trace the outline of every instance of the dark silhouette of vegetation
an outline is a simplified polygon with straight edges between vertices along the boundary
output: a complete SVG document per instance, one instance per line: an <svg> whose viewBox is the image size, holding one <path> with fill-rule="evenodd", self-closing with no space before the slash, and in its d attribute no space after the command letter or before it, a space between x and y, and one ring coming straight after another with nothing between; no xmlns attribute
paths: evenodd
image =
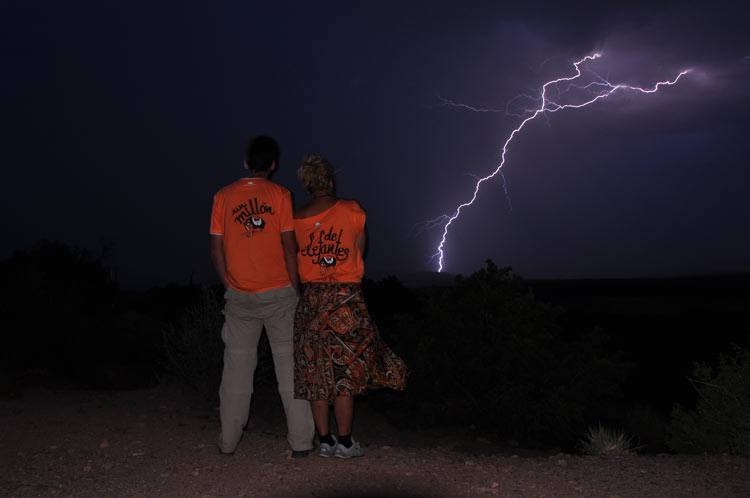
<svg viewBox="0 0 750 498"><path fill-rule="evenodd" d="M441 425L474 425L487 435L531 445L558 446L574 450L589 427L623 428L640 450L665 451L670 410L676 402L688 407L698 395L695 409L675 408L669 430L669 448L675 451L747 453L748 351L724 357L714 370L701 365L690 375L692 362L708 360L732 343L742 343L747 333L729 323L749 323L750 278L743 276L632 281L523 281L509 270L488 262L480 271L447 285L445 278L435 280L428 274L420 275L421 288L407 288L395 277L363 282L369 308L386 342L409 363L411 374L406 392L375 391L362 400L387 414L397 426L412 428ZM106 263L106 251L96 254L55 242L41 241L0 263L0 396L18 396L25 384L63 379L87 387L114 389L148 387L167 376L192 391L212 407L216 404L222 365L222 289L169 284L140 292L121 290ZM271 385L275 374L266 336L260 340L256 386ZM695 389L683 380L689 374Z"/></svg>
<svg viewBox="0 0 750 498"><path fill-rule="evenodd" d="M431 289L417 298L416 305L389 320L377 320L386 339L405 359L411 370L409 386L404 395L391 397L396 403L388 412L403 422L418 424L473 424L496 435L530 444L570 444L580 438L590 420L605 420L613 417L611 411L621 400L621 386L629 367L614 354L606 354L599 331L564 331L559 322L561 310L537 300L525 284L507 268L501 269L489 261L484 268L467 278L458 278L453 286Z"/></svg>
<svg viewBox="0 0 750 498"><path fill-rule="evenodd" d="M678 404L673 411L673 419L668 430L668 444L673 451L683 453L719 453L724 452L745 455L750 455L750 347L736 349L732 355L720 355L716 369L701 363L695 365L692 377L688 379L695 389L698 395L697 405L694 410L688 410Z"/></svg>
<svg viewBox="0 0 750 498"><path fill-rule="evenodd" d="M199 299L185 310L179 319L164 326L164 341L167 363L167 371L183 384L206 400L216 401L222 370L222 359L223 345L220 334L223 321L221 310L223 305L219 289L203 289Z"/></svg>
<svg viewBox="0 0 750 498"><path fill-rule="evenodd" d="M574 442L578 440L590 420L610 417L607 409L621 400L620 386L628 367L616 358L604 356L598 333L566 334L558 324L559 310L536 300L519 277L488 262L485 268L467 278L459 278L454 286L423 291L408 290L395 278L366 283L365 287L372 312L385 339L406 359L411 371L409 386L405 395L375 396L371 402L391 415L395 423L403 425L415 420L424 425L472 423L496 434L533 444ZM168 327L165 334L169 370L207 400L215 400L221 373L221 300L215 292L205 291L201 299L188 309L176 325ZM266 383L273 378L270 359L260 357L255 378L257 383ZM267 355L265 347L259 353Z"/></svg>
<svg viewBox="0 0 750 498"><path fill-rule="evenodd" d="M58 242L40 241L27 250L17 251L8 259L0 263L0 321L1 337L0 360L3 372L33 372L37 375L64 377L90 387L108 387L127 388L155 384L160 352L157 322L131 306L112 278L103 260L104 252L98 257L86 250L74 248Z"/></svg>
<svg viewBox="0 0 750 498"><path fill-rule="evenodd" d="M223 366L223 343L221 337L221 331L223 323L223 288L218 287L202 289L197 299L183 310L182 315L175 321L166 323L163 330L164 346L166 357L166 372L184 386L197 395L199 399L214 405L218 403L218 393ZM271 353L267 338L264 333L258 345L258 360L254 378L255 388L270 384L275 378Z"/></svg>

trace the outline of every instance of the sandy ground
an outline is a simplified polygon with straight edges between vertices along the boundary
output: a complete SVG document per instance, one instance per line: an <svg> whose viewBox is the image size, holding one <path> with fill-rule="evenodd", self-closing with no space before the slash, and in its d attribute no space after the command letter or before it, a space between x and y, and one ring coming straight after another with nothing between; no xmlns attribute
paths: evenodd
<svg viewBox="0 0 750 498"><path fill-rule="evenodd" d="M750 496L750 459L730 456L630 456L599 458L562 454L525 456L495 447L488 441L461 434L462 445L454 438L437 435L399 433L376 415L360 409L354 433L366 446L366 457L352 460L324 459L314 455L296 461L290 458L276 396L271 393L256 397L254 421L233 457L218 454L215 444L218 430L217 413L193 408L186 399L168 388L115 393L40 389L25 392L22 399L0 401L0 497L46 496L117 497L145 496L212 497L316 496L414 497L485 496ZM264 403L271 408L257 408Z"/></svg>

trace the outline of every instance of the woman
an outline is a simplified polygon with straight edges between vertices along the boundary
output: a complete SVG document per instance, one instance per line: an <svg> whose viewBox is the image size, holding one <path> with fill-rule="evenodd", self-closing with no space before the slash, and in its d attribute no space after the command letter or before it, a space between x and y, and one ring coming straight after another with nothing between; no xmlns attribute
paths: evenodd
<svg viewBox="0 0 750 498"><path fill-rule="evenodd" d="M407 373L406 365L383 342L369 316L360 285L364 273L363 256L366 242L365 229L366 214L355 201L338 199L335 194L334 170L331 164L319 156L308 156L298 170L298 178L313 199L295 213L295 236L299 246L298 265L303 291L295 317L294 345L295 349L295 397L310 400L316 428L320 436L319 456L347 458L362 456L363 451L359 443L352 439L353 397L369 388L389 387L398 390L404 390ZM329 432L329 407L333 403L339 434L338 439Z"/></svg>

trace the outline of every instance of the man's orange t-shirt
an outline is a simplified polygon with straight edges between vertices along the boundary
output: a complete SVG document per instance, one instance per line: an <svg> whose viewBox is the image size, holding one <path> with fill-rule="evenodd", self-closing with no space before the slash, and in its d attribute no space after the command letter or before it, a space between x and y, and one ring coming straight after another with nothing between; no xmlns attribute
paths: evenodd
<svg viewBox="0 0 750 498"><path fill-rule="evenodd" d="M264 178L243 178L219 190L214 196L210 227L211 235L223 235L227 280L230 286L238 290L255 293L291 285L285 262L283 246L281 240L281 232L294 230L291 195L288 190Z"/></svg>
<svg viewBox="0 0 750 498"><path fill-rule="evenodd" d="M338 200L334 205L319 214L294 220L295 236L299 247L298 265L301 282L335 283L360 283L364 274L364 265L362 255L356 243L357 239L364 231L366 214L355 200Z"/></svg>

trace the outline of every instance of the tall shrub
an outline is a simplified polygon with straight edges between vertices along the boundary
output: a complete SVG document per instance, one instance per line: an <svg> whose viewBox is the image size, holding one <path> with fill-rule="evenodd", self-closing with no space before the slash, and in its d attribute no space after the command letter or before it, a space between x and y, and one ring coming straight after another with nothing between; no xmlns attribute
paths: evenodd
<svg viewBox="0 0 750 498"><path fill-rule="evenodd" d="M692 378L688 379L694 386L698 395L697 405L693 411L678 405L673 409L672 421L668 429L668 445L674 452L689 453L728 453L750 455L750 346L743 349L737 348L733 354L720 356L717 367L713 369L704 364L696 364Z"/></svg>
<svg viewBox="0 0 750 498"><path fill-rule="evenodd" d="M42 240L23 250L18 250L8 259L0 262L0 357L2 368L18 370L41 369L64 373L89 370L90 366L108 360L109 345L115 341L111 334L113 318L117 313L119 291L102 259L83 249L72 247L64 243Z"/></svg>
<svg viewBox="0 0 750 498"><path fill-rule="evenodd" d="M566 334L560 326L560 310L537 300L523 282L507 268L500 268L488 261L485 267L467 278L458 278L453 286L431 289L423 294L414 312L402 314L389 336L398 337L396 350L406 358L411 372L410 382L403 400L414 412L409 417L415 421L472 423L504 436L530 444L541 443L573 444L589 423L601 419L607 408L621 397L620 386L628 369L616 356L601 354L602 334L598 331Z"/></svg>

